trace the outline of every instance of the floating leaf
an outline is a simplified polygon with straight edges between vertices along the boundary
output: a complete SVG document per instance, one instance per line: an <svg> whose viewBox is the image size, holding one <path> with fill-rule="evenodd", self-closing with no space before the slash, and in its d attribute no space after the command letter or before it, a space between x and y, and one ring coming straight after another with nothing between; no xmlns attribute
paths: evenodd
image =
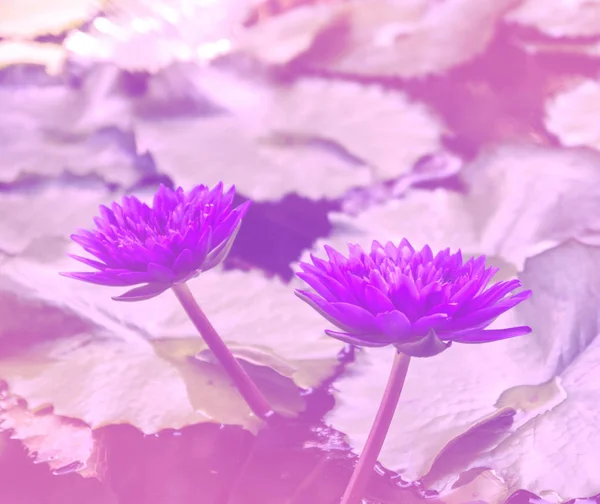
<svg viewBox="0 0 600 504"><path fill-rule="evenodd" d="M244 77L228 72L206 70L198 74L196 83L213 100L240 118L252 136L260 138L272 136L301 141L318 140L329 142L371 167L373 181L394 178L409 171L414 163L423 156L438 150L444 127L438 117L424 104L410 100L404 93L397 91L388 91L379 86L361 84L338 80L314 78L302 78L288 85L262 80L255 76ZM340 185L344 190L349 187Z"/></svg>
<svg viewBox="0 0 600 504"><path fill-rule="evenodd" d="M330 214L333 230L330 238L318 240L312 250L320 251L324 243L343 248L348 241L356 242L367 247L372 239L398 241L405 236L416 248L429 244L433 249L460 248L467 253L488 254L521 268L526 258L570 238L579 238L591 243L597 243L600 233L596 217L600 211L600 154L584 149L561 149L528 145L515 145L507 144L488 150L462 169L461 174L468 187L465 194L438 189L434 191L410 190L404 198L373 206L355 217L337 213Z"/></svg>
<svg viewBox="0 0 600 504"><path fill-rule="evenodd" d="M122 131L131 121L129 110L130 105L112 92L119 74L111 67L97 67L88 74L78 89L56 84L45 86L7 87L0 88L0 101L2 105L0 112L0 141L4 147L0 165L0 182L13 182L21 177L36 175L55 177L65 172L81 175L91 175L102 176L106 181L129 186L139 179L140 173L135 169L138 161L132 136Z"/></svg>
<svg viewBox="0 0 600 504"><path fill-rule="evenodd" d="M343 10L335 6L325 4L323 5L300 6L273 17L269 18L256 25L238 32L233 42L232 51L239 51L251 56L266 64L280 65L287 64L299 57L312 47L316 38L323 32L337 27L343 17Z"/></svg>
<svg viewBox="0 0 600 504"><path fill-rule="evenodd" d="M91 18L102 6L102 0L55 0L48 2L41 0L3 0L0 5L0 37L31 38L49 34L58 35L81 24Z"/></svg>
<svg viewBox="0 0 600 504"><path fill-rule="evenodd" d="M597 121L597 117L600 112L600 85L594 80L585 80L554 96L546 105L546 126L548 130L557 136L562 144L566 146L588 146L600 150L600 128Z"/></svg>
<svg viewBox="0 0 600 504"><path fill-rule="evenodd" d="M460 481L461 485L442 495L441 500L446 504L463 504L473 502L492 504L504 504L508 494L508 490L505 482L496 474L490 470L485 470L466 475L472 479L464 482Z"/></svg>
<svg viewBox="0 0 600 504"><path fill-rule="evenodd" d="M527 34L520 34L515 38L515 42L527 53L536 56L544 56L548 55L553 56L586 56L596 58L600 56L600 42L594 39L581 38L573 39L558 38L554 39L543 39Z"/></svg>
<svg viewBox="0 0 600 504"><path fill-rule="evenodd" d="M377 86L366 86L349 82L318 79L302 79L290 86L272 90L271 100L265 101L263 110L258 111L261 123L268 130L293 136L324 139L337 143L350 153L372 167L376 180L386 180L407 172L419 158L438 149L443 126L434 113L421 103L411 101L405 94L395 91L386 91Z"/></svg>
<svg viewBox="0 0 600 504"><path fill-rule="evenodd" d="M472 59L484 51L494 35L497 21L507 9L516 4L517 0L504 0L492 2L473 2L469 0L447 0L443 2L432 3L425 0L412 0L408 2L396 2L389 0L373 0L368 2L354 1L339 7L346 19L342 28L332 31L330 36L325 35L319 38L307 55L304 63L309 67L365 76L393 76L407 78L416 78L441 73Z"/></svg>
<svg viewBox="0 0 600 504"><path fill-rule="evenodd" d="M532 365L550 371L548 378L557 381L548 391L548 384L536 390L523 389L522 393L536 406L543 403L549 392L561 388L566 396L564 400L547 408L519 428L477 463L484 465L489 462L509 483L513 489L524 488L539 494L546 491L555 491L565 499L595 495L600 492L600 483L597 478L597 454L600 449L600 437L593 425L600 412L600 392L597 386L600 376L598 364L600 356L600 273L597 266L600 260L600 248L585 246L575 242L569 242L541 254L527 261L522 280L533 287L535 294L528 306L523 305L523 316L534 328L529 349Z"/></svg>
<svg viewBox="0 0 600 504"><path fill-rule="evenodd" d="M549 10L547 1L541 0L525 0L507 15L505 19L510 22L524 26L534 28L552 37L588 37L600 35L600 0L577 0L558 2Z"/></svg>
<svg viewBox="0 0 600 504"><path fill-rule="evenodd" d="M111 194L102 186L81 187L54 184L47 186L36 192L25 190L0 193L0 214L7 216L0 221L0 251L13 255L20 255L46 262L51 262L64 256L70 245L69 235L77 229L88 224L91 216L95 214L100 204L106 204L111 198Z"/></svg>
<svg viewBox="0 0 600 504"><path fill-rule="evenodd" d="M3 315L0 324L0 375L8 384L12 393L25 399L32 410L51 404L56 414L82 420L94 428L109 424L130 423L147 433L206 421L240 425L254 431L260 426L220 365L215 362L170 291L150 301L120 305L109 298L115 291L98 286L79 285L75 290L69 281L58 276L58 271L68 269L67 261L46 265L15 258L2 264L0 288ZM189 284L204 310L226 342L230 343L245 367L278 412L292 417L304 409L304 400L297 387L309 388L317 386L337 369L336 353L344 346L323 336L321 321L296 301L290 287L277 280L268 280L259 273L209 271Z"/></svg>
<svg viewBox="0 0 600 504"><path fill-rule="evenodd" d="M179 185L189 188L200 181L210 185L222 180L226 184L235 184L240 192L256 200L278 199L293 192L316 199L338 196L351 187L366 183L370 178L369 169L345 160L321 146L309 145L281 145L253 140L238 119L231 116L223 115L209 117L138 121L135 128L139 152L150 151L160 171L166 173Z"/></svg>
<svg viewBox="0 0 600 504"><path fill-rule="evenodd" d="M469 194L466 200L465 210L472 218L481 246L480 251L505 258L521 268L525 259L533 254L569 239L597 236L600 231L596 216L600 210L600 154L584 149L564 149L527 145L506 145L490 150L473 163L465 167L464 176L469 186Z"/></svg>
<svg viewBox="0 0 600 504"><path fill-rule="evenodd" d="M598 414L599 397L594 385L600 379L597 375L599 310L598 288L600 281L596 265L600 259L600 249L570 241L528 260L521 278L525 286L535 293L530 303L515 308L515 321L533 326L533 335L482 345L454 345L450 350L430 359L414 359L411 364L402 397L380 458L383 464L412 480L427 475L441 451L451 449L451 443L461 443L469 429L506 410L517 411L510 436L502 436L502 432L485 433L479 444L481 449L490 444L493 448L470 467L491 467L503 477L511 490L526 488L535 492L552 489L567 498L592 495L600 491L595 475L595 454L600 447L600 437L595 434L593 417ZM337 406L327 417L333 426L349 435L353 444L359 449L364 442L375 413L372 398L381 394L391 365L392 352L368 349L354 368L354 373L345 375L336 384L338 395ZM436 467L436 473L443 474L443 468ZM500 317L497 327L505 327ZM470 461L462 459L463 469Z"/></svg>
<svg viewBox="0 0 600 504"><path fill-rule="evenodd" d="M109 0L102 17L95 19L91 29L70 34L64 43L67 49L78 56L90 60L112 62L120 68L133 72L157 72L178 61L199 61L211 59L230 50L231 40L242 27L242 22L251 7L250 0L225 0L204 2L179 0Z"/></svg>
<svg viewBox="0 0 600 504"><path fill-rule="evenodd" d="M43 133L55 140L74 140L74 137L89 135L100 129L114 127L125 129L132 124L129 111L131 105L115 92L119 79L119 70L110 65L99 65L89 70L85 75L80 85L76 87L54 82L45 86L36 86L8 87L0 88L0 95L3 105L0 115L1 130L18 127L41 131L28 131L29 135ZM16 138L18 133L25 134L26 132L17 130L12 133Z"/></svg>
<svg viewBox="0 0 600 504"><path fill-rule="evenodd" d="M129 187L139 179L141 174L135 165L139 162L134 152L123 146L125 135L115 130L76 138L67 138L29 129L29 127L18 127L9 132L0 124L0 139L6 147L0 160L0 183L10 183L33 176L55 177L68 173L83 176L101 176L107 181Z"/></svg>
<svg viewBox="0 0 600 504"><path fill-rule="evenodd" d="M65 474L69 472L77 472L85 477L93 477L101 479L104 471L100 445L95 440L90 428L84 424L60 417L48 412L33 413L26 408L13 397L6 395L0 401L0 431L8 430L12 439L21 440L36 463L47 463L50 469L56 474Z"/></svg>
<svg viewBox="0 0 600 504"><path fill-rule="evenodd" d="M372 240L399 242L405 236L415 248L420 248L427 244L438 250L448 247L474 251L479 249L477 237L470 217L464 209L465 199L463 195L441 189L428 191L418 189L409 191L403 199L391 199L378 205L373 205L358 215L352 216L333 211L329 216L333 229L329 237L317 240L311 251L321 253L324 244L329 244L337 250L343 250L348 242L357 243L364 247L369 247ZM307 257L308 251L303 257Z"/></svg>
<svg viewBox="0 0 600 504"><path fill-rule="evenodd" d="M66 52L62 46L58 44L34 42L30 41L2 41L0 44L0 68L21 64L31 64L44 66L49 75L61 74L66 58Z"/></svg>

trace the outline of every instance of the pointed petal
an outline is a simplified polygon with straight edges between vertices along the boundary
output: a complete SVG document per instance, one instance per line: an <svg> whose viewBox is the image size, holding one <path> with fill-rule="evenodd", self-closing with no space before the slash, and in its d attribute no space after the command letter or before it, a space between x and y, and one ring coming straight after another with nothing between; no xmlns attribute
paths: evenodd
<svg viewBox="0 0 600 504"><path fill-rule="evenodd" d="M202 266L202 271L208 270L218 265L226 258L230 251L241 226L241 220L237 227L231 234L226 241L222 242L221 244L209 252Z"/></svg>
<svg viewBox="0 0 600 504"><path fill-rule="evenodd" d="M376 318L379 329L388 339L390 343L393 342L399 342L407 340L411 337L411 324L408 318L400 311L395 310L385 313L378 314Z"/></svg>
<svg viewBox="0 0 600 504"><path fill-rule="evenodd" d="M180 249L193 249L198 243L201 237L202 230L195 228L189 228L185 233L179 245Z"/></svg>
<svg viewBox="0 0 600 504"><path fill-rule="evenodd" d="M516 337L531 333L531 328L527 326L520 326L506 329L485 330L477 329L447 335L452 339L450 340L460 343L471 344L491 342Z"/></svg>
<svg viewBox="0 0 600 504"><path fill-rule="evenodd" d="M324 248L328 257L330 262L339 266L347 264L347 259L339 252L328 245L325 245Z"/></svg>
<svg viewBox="0 0 600 504"><path fill-rule="evenodd" d="M241 224L242 216L241 210L242 210L249 205L242 205L233 211L221 222L213 228L212 233L213 245L219 245L223 242L228 241L230 237Z"/></svg>
<svg viewBox="0 0 600 504"><path fill-rule="evenodd" d="M469 309L478 309L497 302L512 291L522 286L519 279L514 279L509 281L499 282L489 288L476 297L467 305Z"/></svg>
<svg viewBox="0 0 600 504"><path fill-rule="evenodd" d="M301 272L297 272L296 276L304 281L321 296L328 302L340 301L323 283L317 276Z"/></svg>
<svg viewBox="0 0 600 504"><path fill-rule="evenodd" d="M193 248L191 249L194 269L198 270L198 269L202 268L206 260L212 245L212 229L209 227L207 227L198 238L198 240ZM225 242L221 247L226 247L228 242Z"/></svg>
<svg viewBox="0 0 600 504"><path fill-rule="evenodd" d="M471 299L475 296L479 289L481 280L479 278L475 278L470 280L464 284L461 288L450 297L451 302L459 303L463 303Z"/></svg>
<svg viewBox="0 0 600 504"><path fill-rule="evenodd" d="M190 249L184 249L178 256L173 265L172 269L176 277L186 273L189 273L195 270L194 263L194 259L192 253Z"/></svg>
<svg viewBox="0 0 600 504"><path fill-rule="evenodd" d="M157 296L168 289L172 285L168 284L161 284L155 283L141 286L130 290L119 296L114 297L111 299L118 301L140 301L150 299Z"/></svg>
<svg viewBox="0 0 600 504"><path fill-rule="evenodd" d="M326 334L334 338L349 344L358 346L373 347L382 347L390 344L390 342L381 342L375 341L368 339L368 336L355 336L342 332L335 331L329 330L325 330Z"/></svg>
<svg viewBox="0 0 600 504"><path fill-rule="evenodd" d="M351 328L348 332L352 334L377 334L379 328L375 316L365 309L360 306L349 303L341 302L334 302L329 305L334 311L330 313L342 324Z"/></svg>
<svg viewBox="0 0 600 504"><path fill-rule="evenodd" d="M438 354L450 347L453 341L444 341L439 338L433 329L425 336L413 341L394 345L398 351L412 357L430 357Z"/></svg>
<svg viewBox="0 0 600 504"><path fill-rule="evenodd" d="M80 262L89 266L97 269L101 271L104 271L107 267L107 265L103 263L88 258L73 254L68 254L68 258L69 257Z"/></svg>
<svg viewBox="0 0 600 504"><path fill-rule="evenodd" d="M102 272L59 272L61 276L99 285L114 286L125 286L128 284L119 279L117 276Z"/></svg>
<svg viewBox="0 0 600 504"><path fill-rule="evenodd" d="M452 332L478 328L483 324L487 325L499 316L531 296L531 291L523 291L513 296L505 299L495 304L453 319L444 326L444 332Z"/></svg>
<svg viewBox="0 0 600 504"><path fill-rule="evenodd" d="M158 244L154 244L151 249L151 252L153 257L153 261L159 264L166 266L172 265L175 260L176 256L170 249L162 245Z"/></svg>
<svg viewBox="0 0 600 504"><path fill-rule="evenodd" d="M388 312L396 310L395 306L385 294L371 285L367 284L365 287L364 295L366 307L370 312L375 314L380 313Z"/></svg>
<svg viewBox="0 0 600 504"><path fill-rule="evenodd" d="M444 313L436 313L430 315L419 318L416 322L412 324L412 329L415 334L419 335L423 335L428 333L432 330L437 331L440 327L444 327L444 325L448 318L448 315Z"/></svg>
<svg viewBox="0 0 600 504"><path fill-rule="evenodd" d="M148 274L151 275L154 282L163 283L168 284L173 282L175 278L175 275L172 269L166 267L159 264L153 263L149 263L147 267Z"/></svg>
<svg viewBox="0 0 600 504"><path fill-rule="evenodd" d="M295 290L294 294L299 298L308 304L328 321L337 327L347 332L353 332L350 326L345 325L335 318L336 310L331 307L331 304L321 298L316 294L302 290Z"/></svg>
<svg viewBox="0 0 600 504"><path fill-rule="evenodd" d="M124 282L124 285L135 285L145 283L151 283L153 280L152 276L147 272L127 271L117 274L118 278Z"/></svg>

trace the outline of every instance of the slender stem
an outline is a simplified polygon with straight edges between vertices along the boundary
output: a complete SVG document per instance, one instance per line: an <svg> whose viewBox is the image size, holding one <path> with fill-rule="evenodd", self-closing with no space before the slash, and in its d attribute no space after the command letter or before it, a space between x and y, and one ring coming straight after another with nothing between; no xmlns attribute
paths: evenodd
<svg viewBox="0 0 600 504"><path fill-rule="evenodd" d="M407 373L410 357L398 351L395 356L393 365L380 406L363 450L341 500L341 504L356 504L360 503L386 437L398 403Z"/></svg>
<svg viewBox="0 0 600 504"><path fill-rule="evenodd" d="M254 382L233 355L207 318L194 298L187 285L183 283L172 286L172 290L211 351L218 360L233 381L236 387L249 406L253 413L258 417L265 420L272 416L273 412L269 404Z"/></svg>

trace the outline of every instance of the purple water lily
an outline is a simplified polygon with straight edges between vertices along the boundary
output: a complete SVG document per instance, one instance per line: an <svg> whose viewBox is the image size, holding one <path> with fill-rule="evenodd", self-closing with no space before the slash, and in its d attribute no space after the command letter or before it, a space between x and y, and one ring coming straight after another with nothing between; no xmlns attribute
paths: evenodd
<svg viewBox="0 0 600 504"><path fill-rule="evenodd" d="M499 269L485 266L485 255L463 262L461 251L451 255L449 248L434 255L428 245L417 251L404 238L397 247L390 242L383 246L378 241L373 241L370 253L366 253L360 246L349 244L349 258L325 245L328 261L311 256L312 263L300 263L301 272L296 274L316 291L297 290L296 294L342 331L326 330L327 334L348 343L375 347L393 345L403 354L419 357L431 356L441 352L453 342L468 343L483 343L522 335L532 332L528 326L492 330L486 329L498 316L530 297L531 291L512 292L521 287L519 279L500 281L487 286Z"/></svg>
<svg viewBox="0 0 600 504"><path fill-rule="evenodd" d="M128 301L144 300L156 296L174 285L181 284L205 271L217 266L228 254L250 202L246 202L232 210L235 187L231 187L227 192L223 192L223 184L219 183L211 189L204 185L198 185L187 193L181 188L173 190L161 185L155 196L151 207L132 196L124 196L121 206L115 202L109 207L100 206L100 216L95 218L96 230L81 229L70 237L98 260L74 255L70 256L98 271L63 273L64 276L92 283L113 286L131 286L144 284L112 299Z"/></svg>

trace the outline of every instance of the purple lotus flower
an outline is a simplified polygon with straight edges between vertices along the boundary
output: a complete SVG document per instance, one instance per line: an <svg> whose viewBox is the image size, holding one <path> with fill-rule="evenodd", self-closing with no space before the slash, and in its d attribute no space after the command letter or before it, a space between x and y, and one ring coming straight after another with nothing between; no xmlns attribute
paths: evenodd
<svg viewBox="0 0 600 504"><path fill-rule="evenodd" d="M223 193L223 184L219 183L212 189L200 184L187 193L181 188L173 190L161 185L155 196L151 207L132 196L124 197L121 205L115 202L110 207L100 206L100 217L95 217L96 230L80 230L70 237L98 260L72 255L73 258L97 270L90 272L63 273L64 276L92 283L113 286L131 286L144 284L112 299L131 301L144 300L156 296L174 285L182 283L218 265L228 254L250 202L246 202L232 210L232 206L235 190L233 186L227 192Z"/></svg>
<svg viewBox="0 0 600 504"><path fill-rule="evenodd" d="M498 316L531 296L531 290L512 293L522 285L518 279L503 281L487 286L499 269L485 266L485 256L469 259L464 265L460 250L453 255L448 248L434 256L429 245L417 252L405 238L397 247L390 242L383 246L374 240L370 253L366 253L360 246L349 244L349 258L325 245L328 261L311 256L312 263L299 263L303 271L296 274L316 291L297 290L296 294L342 331L326 330L328 335L351 344L375 347L393 345L401 352L413 356L422 357L434 355L449 347L452 342L467 343L480 343L509 338L530 333L531 329L525 326L494 330L486 329Z"/></svg>

